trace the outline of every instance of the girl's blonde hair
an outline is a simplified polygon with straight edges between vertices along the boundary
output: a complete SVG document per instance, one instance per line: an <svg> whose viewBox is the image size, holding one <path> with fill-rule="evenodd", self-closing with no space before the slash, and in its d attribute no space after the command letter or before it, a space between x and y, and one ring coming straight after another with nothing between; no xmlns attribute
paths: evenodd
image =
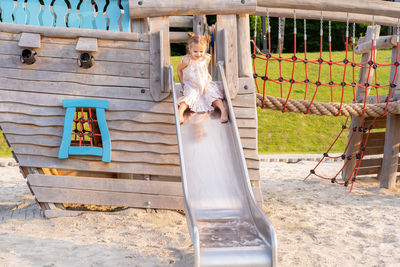
<svg viewBox="0 0 400 267"><path fill-rule="evenodd" d="M191 44L199 44L203 46L208 47L208 45L210 41L210 36L208 35L206 36L194 34L193 32L189 32L188 34L189 38L187 42L187 52L189 52Z"/></svg>

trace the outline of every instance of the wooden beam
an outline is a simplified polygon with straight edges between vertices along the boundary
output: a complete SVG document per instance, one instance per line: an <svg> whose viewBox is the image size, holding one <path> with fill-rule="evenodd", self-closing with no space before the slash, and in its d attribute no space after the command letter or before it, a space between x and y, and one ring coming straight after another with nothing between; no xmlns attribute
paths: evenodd
<svg viewBox="0 0 400 267"><path fill-rule="evenodd" d="M124 206L129 207L151 208L172 209L184 209L183 198L184 197L133 193L117 192L77 189L58 188L48 187L42 187L32 186L32 189L39 202L64 203L78 204L99 205Z"/></svg>
<svg viewBox="0 0 400 267"><path fill-rule="evenodd" d="M375 48L379 50L382 49L389 49L394 47L397 46L397 36L383 36L376 39L376 41ZM371 50L372 44L372 39L371 41L359 43L355 48L354 50L356 54L362 54L367 53Z"/></svg>
<svg viewBox="0 0 400 267"><path fill-rule="evenodd" d="M257 4L257 0L208 0L198 1L176 0L154 0L150 1L142 0L129 0L130 14L131 18L139 18L163 16L193 15L216 14L236 14L251 13L255 12Z"/></svg>
<svg viewBox="0 0 400 267"><path fill-rule="evenodd" d="M385 139L384 153L381 172L379 176L380 180L380 188L395 188L396 184L397 168L399 160L399 153L400 131L400 115L387 115ZM390 75L390 83L393 83L397 86L392 90L394 90L393 94L399 93L400 89L400 84L399 86L400 79L399 74L396 67L392 65ZM397 48L392 48L392 56L391 63L393 64L399 61L397 53ZM396 29L393 30L396 32Z"/></svg>
<svg viewBox="0 0 400 267"><path fill-rule="evenodd" d="M93 190L113 192L138 193L162 195L179 196L183 196L182 187L179 182L167 182L163 181L120 179L84 177L58 176L54 175L29 174L27 178L31 186L46 187L77 189Z"/></svg>
<svg viewBox="0 0 400 267"><path fill-rule="evenodd" d="M205 15L195 15L194 17L193 15L192 28L194 33L200 35L204 35L206 30L207 20Z"/></svg>
<svg viewBox="0 0 400 267"><path fill-rule="evenodd" d="M36 33L42 36L52 37L69 38L86 37L102 39L113 40L138 41L142 41L149 42L149 36L131 32L118 32L102 30L85 29L77 28L61 28L44 26L24 25L8 23L0 23L0 32L19 33Z"/></svg>
<svg viewBox="0 0 400 267"><path fill-rule="evenodd" d="M340 12L346 12L350 11L353 13L368 15L383 16L396 18L400 18L400 3L396 3L384 1L376 0L354 0L350 1L346 0L337 0L333 1L321 0L304 0L300 1L296 0L257 0L257 5L262 7L275 8L288 8L295 9L323 11Z"/></svg>
<svg viewBox="0 0 400 267"><path fill-rule="evenodd" d="M276 8L267 8L258 6L256 10L256 15L261 16L267 16L267 9L269 12L269 17L277 17L294 18L294 11L296 11L296 19L320 20L321 16L321 11L324 20L336 21L341 22L348 22L346 21L364 24L371 24L374 19L376 25L393 26L397 26L398 20L397 18L394 18L382 16L375 16L369 15L344 12L331 12L323 10L304 10L298 9Z"/></svg>
<svg viewBox="0 0 400 267"><path fill-rule="evenodd" d="M164 92L164 83L165 79L164 74L164 67L169 64L170 53L169 36L169 21L168 17L154 17L149 19L150 39L150 62L150 89L151 95L154 101L160 101L164 99L171 94L168 92Z"/></svg>
<svg viewBox="0 0 400 267"><path fill-rule="evenodd" d="M170 32L170 43L186 43L189 38L187 32Z"/></svg>
<svg viewBox="0 0 400 267"><path fill-rule="evenodd" d="M361 127L362 118L358 117L352 117L350 127L348 138L349 143L346 152L345 151L346 156L351 156L354 158L348 161L342 172L342 179L348 179L352 173L356 165L357 161L355 157L360 147L361 138L362 136L358 129L353 133L353 127ZM371 83L373 76L373 70L368 74L368 69L360 69L358 83L363 84L366 82ZM369 41L373 39L373 34L378 39L379 35L380 26L368 26L365 41ZM356 100L360 99L360 98L365 96L365 89L358 86L356 96ZM371 57L371 50L362 55L361 62L368 62ZM368 89L366 95L368 95L370 89ZM371 60L375 61L375 57Z"/></svg>
<svg viewBox="0 0 400 267"><path fill-rule="evenodd" d="M238 31L237 36L238 34L238 71L239 77L248 77L248 78L252 77L253 72L252 67L250 45L250 35L249 14L241 14L237 16Z"/></svg>
<svg viewBox="0 0 400 267"><path fill-rule="evenodd" d="M170 18L169 16L169 21L170 27L176 27L180 28L181 27L188 28L192 28L193 26L193 16L171 16Z"/></svg>
<svg viewBox="0 0 400 267"><path fill-rule="evenodd" d="M216 42L217 61L224 61L225 72L229 90L232 98L233 100L237 94L239 89L238 68L238 54L237 31L237 20L236 15L218 15L217 17Z"/></svg>
<svg viewBox="0 0 400 267"><path fill-rule="evenodd" d="M367 81L370 85L371 83L373 78L374 72L372 69L370 72L368 68L362 68L359 72L359 79L358 84L363 84ZM380 30L381 27L378 25L374 26L368 26L367 28L367 32L365 38L365 42L368 42L374 39L378 39L379 38ZM356 97L357 102L360 98L366 96L364 95L369 95L370 87L367 89L367 93L365 94L366 89L359 87L357 88ZM363 54L361 59L361 63L368 62L371 58L371 50L368 50L367 52ZM376 48L374 52L374 56L371 61L375 61L376 57ZM367 77L369 77L368 81Z"/></svg>
<svg viewBox="0 0 400 267"><path fill-rule="evenodd" d="M40 34L28 33L22 33L20 37L20 39L18 45L20 47L36 48L40 48L40 44L41 38Z"/></svg>

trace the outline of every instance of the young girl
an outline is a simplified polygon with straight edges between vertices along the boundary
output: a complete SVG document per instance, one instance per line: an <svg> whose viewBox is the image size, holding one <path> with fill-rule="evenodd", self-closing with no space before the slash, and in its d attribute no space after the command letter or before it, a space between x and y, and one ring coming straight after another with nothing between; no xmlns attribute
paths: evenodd
<svg viewBox="0 0 400 267"><path fill-rule="evenodd" d="M213 106L216 106L220 110L221 114L220 120L223 124L228 121L228 115L225 107L222 101L224 97L222 90L218 87L216 83L212 81L211 76L208 71L208 67L211 57L210 55L206 53L209 41L209 37L189 33L189 38L187 46L188 54L184 56L177 68L177 73L183 89L183 96L179 101L179 115L180 123L184 123L184 113L187 108L194 112L208 112L214 110Z"/></svg>

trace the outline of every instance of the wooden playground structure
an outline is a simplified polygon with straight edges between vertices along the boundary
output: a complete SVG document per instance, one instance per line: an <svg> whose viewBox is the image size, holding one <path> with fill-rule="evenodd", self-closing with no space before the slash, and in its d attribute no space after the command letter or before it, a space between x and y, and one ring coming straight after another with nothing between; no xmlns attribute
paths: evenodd
<svg viewBox="0 0 400 267"><path fill-rule="evenodd" d="M184 209L184 203L180 175L180 167L171 91L171 82L168 75L170 60L170 43L186 42L186 32L170 31L170 28L191 28L195 33L204 34L207 30L205 14L216 14L214 62L223 61L254 196L258 204L262 205L257 144L257 104L251 59L249 14L293 17L293 9L298 9L296 18L319 19L322 10L325 19L344 21L348 18L359 23L371 23L373 15L376 24L397 26L400 15L400 4L380 1L336 1L308 0L304 1L242 0L185 1L181 0L72 0L68 1L34 0L23 1L1 0L0 45L0 126L28 184L47 217L75 215L76 211L66 210L63 204L81 204L170 209ZM358 175L379 174L382 187L394 187L399 168L400 112L377 120L376 125L387 129L371 136L372 147L365 148L368 154L380 154L378 158L363 161ZM375 32L376 49L392 47L396 51L396 42L392 43L392 37L379 37L379 25L368 29ZM367 34L364 43L359 44L359 52L365 54L363 60L369 61L371 34ZM361 140L354 137L347 154L355 154ZM359 83L372 83L360 72ZM358 101L363 102L363 88L358 88ZM64 156L60 156L60 147L63 141L69 143L64 146ZM397 76L394 98L397 94L400 82ZM360 118L352 117L352 124L358 125ZM351 169L349 164L343 175ZM397 62L395 52L392 62ZM349 10L355 14L346 15Z"/></svg>

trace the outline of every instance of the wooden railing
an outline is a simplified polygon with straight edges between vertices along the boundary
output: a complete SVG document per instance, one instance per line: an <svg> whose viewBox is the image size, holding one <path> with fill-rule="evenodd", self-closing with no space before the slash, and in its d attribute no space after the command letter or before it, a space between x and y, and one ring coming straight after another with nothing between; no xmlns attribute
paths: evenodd
<svg viewBox="0 0 400 267"><path fill-rule="evenodd" d="M37 25L55 27L64 27L77 28L96 29L129 32L130 30L129 5L128 0L36 0L21 0L0 0L0 22L28 25Z"/></svg>

